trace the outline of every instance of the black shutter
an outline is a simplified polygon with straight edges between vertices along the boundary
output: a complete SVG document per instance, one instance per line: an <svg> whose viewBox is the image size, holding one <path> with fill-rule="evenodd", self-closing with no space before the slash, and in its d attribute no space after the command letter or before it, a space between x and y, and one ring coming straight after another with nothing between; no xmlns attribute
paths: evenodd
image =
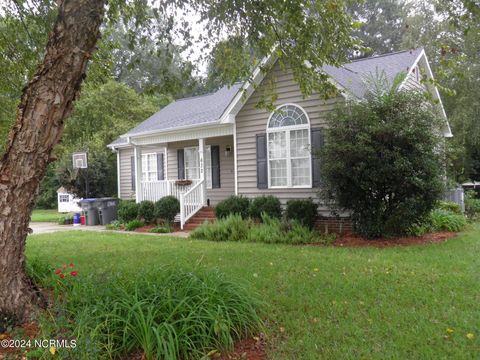
<svg viewBox="0 0 480 360"><path fill-rule="evenodd" d="M136 186L135 167L135 157L133 156L131 156L131 190L135 191L136 190Z"/></svg>
<svg viewBox="0 0 480 360"><path fill-rule="evenodd" d="M323 145L324 138L323 137L323 128L311 128L311 138L312 160L312 183L313 187L318 187L321 185L320 168L320 153L319 155L320 150Z"/></svg>
<svg viewBox="0 0 480 360"><path fill-rule="evenodd" d="M211 167L212 175L211 173L212 179L212 188L219 188L221 187L220 182L220 147L217 145L213 145L215 146L211 146Z"/></svg>
<svg viewBox="0 0 480 360"><path fill-rule="evenodd" d="M164 169L164 153L157 153L157 180L165 180Z"/></svg>
<svg viewBox="0 0 480 360"><path fill-rule="evenodd" d="M184 157L184 149L178 149L177 152L177 159L178 175L178 179L185 179Z"/></svg>
<svg viewBox="0 0 480 360"><path fill-rule="evenodd" d="M268 188L268 177L267 154L267 136L264 132L263 134L256 134L256 149L257 171L257 188L264 189Z"/></svg>

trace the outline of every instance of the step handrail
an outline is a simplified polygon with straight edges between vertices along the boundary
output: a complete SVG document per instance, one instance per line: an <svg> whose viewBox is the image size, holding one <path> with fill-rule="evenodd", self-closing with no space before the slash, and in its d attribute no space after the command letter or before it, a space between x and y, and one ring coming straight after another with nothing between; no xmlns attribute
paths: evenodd
<svg viewBox="0 0 480 360"><path fill-rule="evenodd" d="M186 192L180 195L180 221L181 229L183 230L185 223L196 213L202 208L205 202L204 195L203 187L206 181L203 179L196 184ZM191 202L188 201L192 198Z"/></svg>

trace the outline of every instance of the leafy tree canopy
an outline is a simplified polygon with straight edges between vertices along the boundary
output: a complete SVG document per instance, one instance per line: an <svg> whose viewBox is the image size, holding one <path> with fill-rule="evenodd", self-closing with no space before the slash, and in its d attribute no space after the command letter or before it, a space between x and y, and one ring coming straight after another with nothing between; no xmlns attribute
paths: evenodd
<svg viewBox="0 0 480 360"><path fill-rule="evenodd" d="M82 95L76 103L75 110L67 122L62 143L57 147L56 152L59 159L55 175L61 185L81 197L85 197L86 171L72 169L72 152L87 151L89 158L88 178L89 182L89 197L104 196L112 196L116 194L116 156L105 146L137 124L150 116L161 107L166 105L171 99L167 97L162 98L145 95L140 95L125 85L112 80L100 86L88 84L84 87Z"/></svg>

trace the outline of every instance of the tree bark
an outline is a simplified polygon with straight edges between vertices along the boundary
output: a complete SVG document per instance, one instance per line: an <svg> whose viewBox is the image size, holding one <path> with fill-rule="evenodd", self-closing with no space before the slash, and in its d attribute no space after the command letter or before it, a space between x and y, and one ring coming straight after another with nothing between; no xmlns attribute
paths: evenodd
<svg viewBox="0 0 480 360"><path fill-rule="evenodd" d="M69 115L85 74L88 61L100 36L100 26L103 19L106 0L59 0L59 13L53 29L49 36L44 59L31 80L24 89L14 126L10 132L5 152L0 161L0 313L13 316L20 321L26 319L34 308L41 303L41 298L25 271L25 246L31 214L37 195L40 182L44 176L48 164L53 161L52 150L61 138L65 120Z"/></svg>

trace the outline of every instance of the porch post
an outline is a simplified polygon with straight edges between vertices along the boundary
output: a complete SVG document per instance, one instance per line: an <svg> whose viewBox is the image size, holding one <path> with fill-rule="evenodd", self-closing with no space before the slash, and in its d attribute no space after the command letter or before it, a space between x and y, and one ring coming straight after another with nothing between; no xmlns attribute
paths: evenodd
<svg viewBox="0 0 480 360"><path fill-rule="evenodd" d="M202 200L202 205L206 205L206 200L207 198L206 193L206 189L205 168L204 156L205 152L205 139L201 138L200 140L199 138L199 165L200 177L200 181L203 181L202 190L202 197L201 202Z"/></svg>
<svg viewBox="0 0 480 360"><path fill-rule="evenodd" d="M142 201L143 194L142 177L142 161L141 150L138 146L134 146L135 171L136 193L135 191L136 202L138 203Z"/></svg>

